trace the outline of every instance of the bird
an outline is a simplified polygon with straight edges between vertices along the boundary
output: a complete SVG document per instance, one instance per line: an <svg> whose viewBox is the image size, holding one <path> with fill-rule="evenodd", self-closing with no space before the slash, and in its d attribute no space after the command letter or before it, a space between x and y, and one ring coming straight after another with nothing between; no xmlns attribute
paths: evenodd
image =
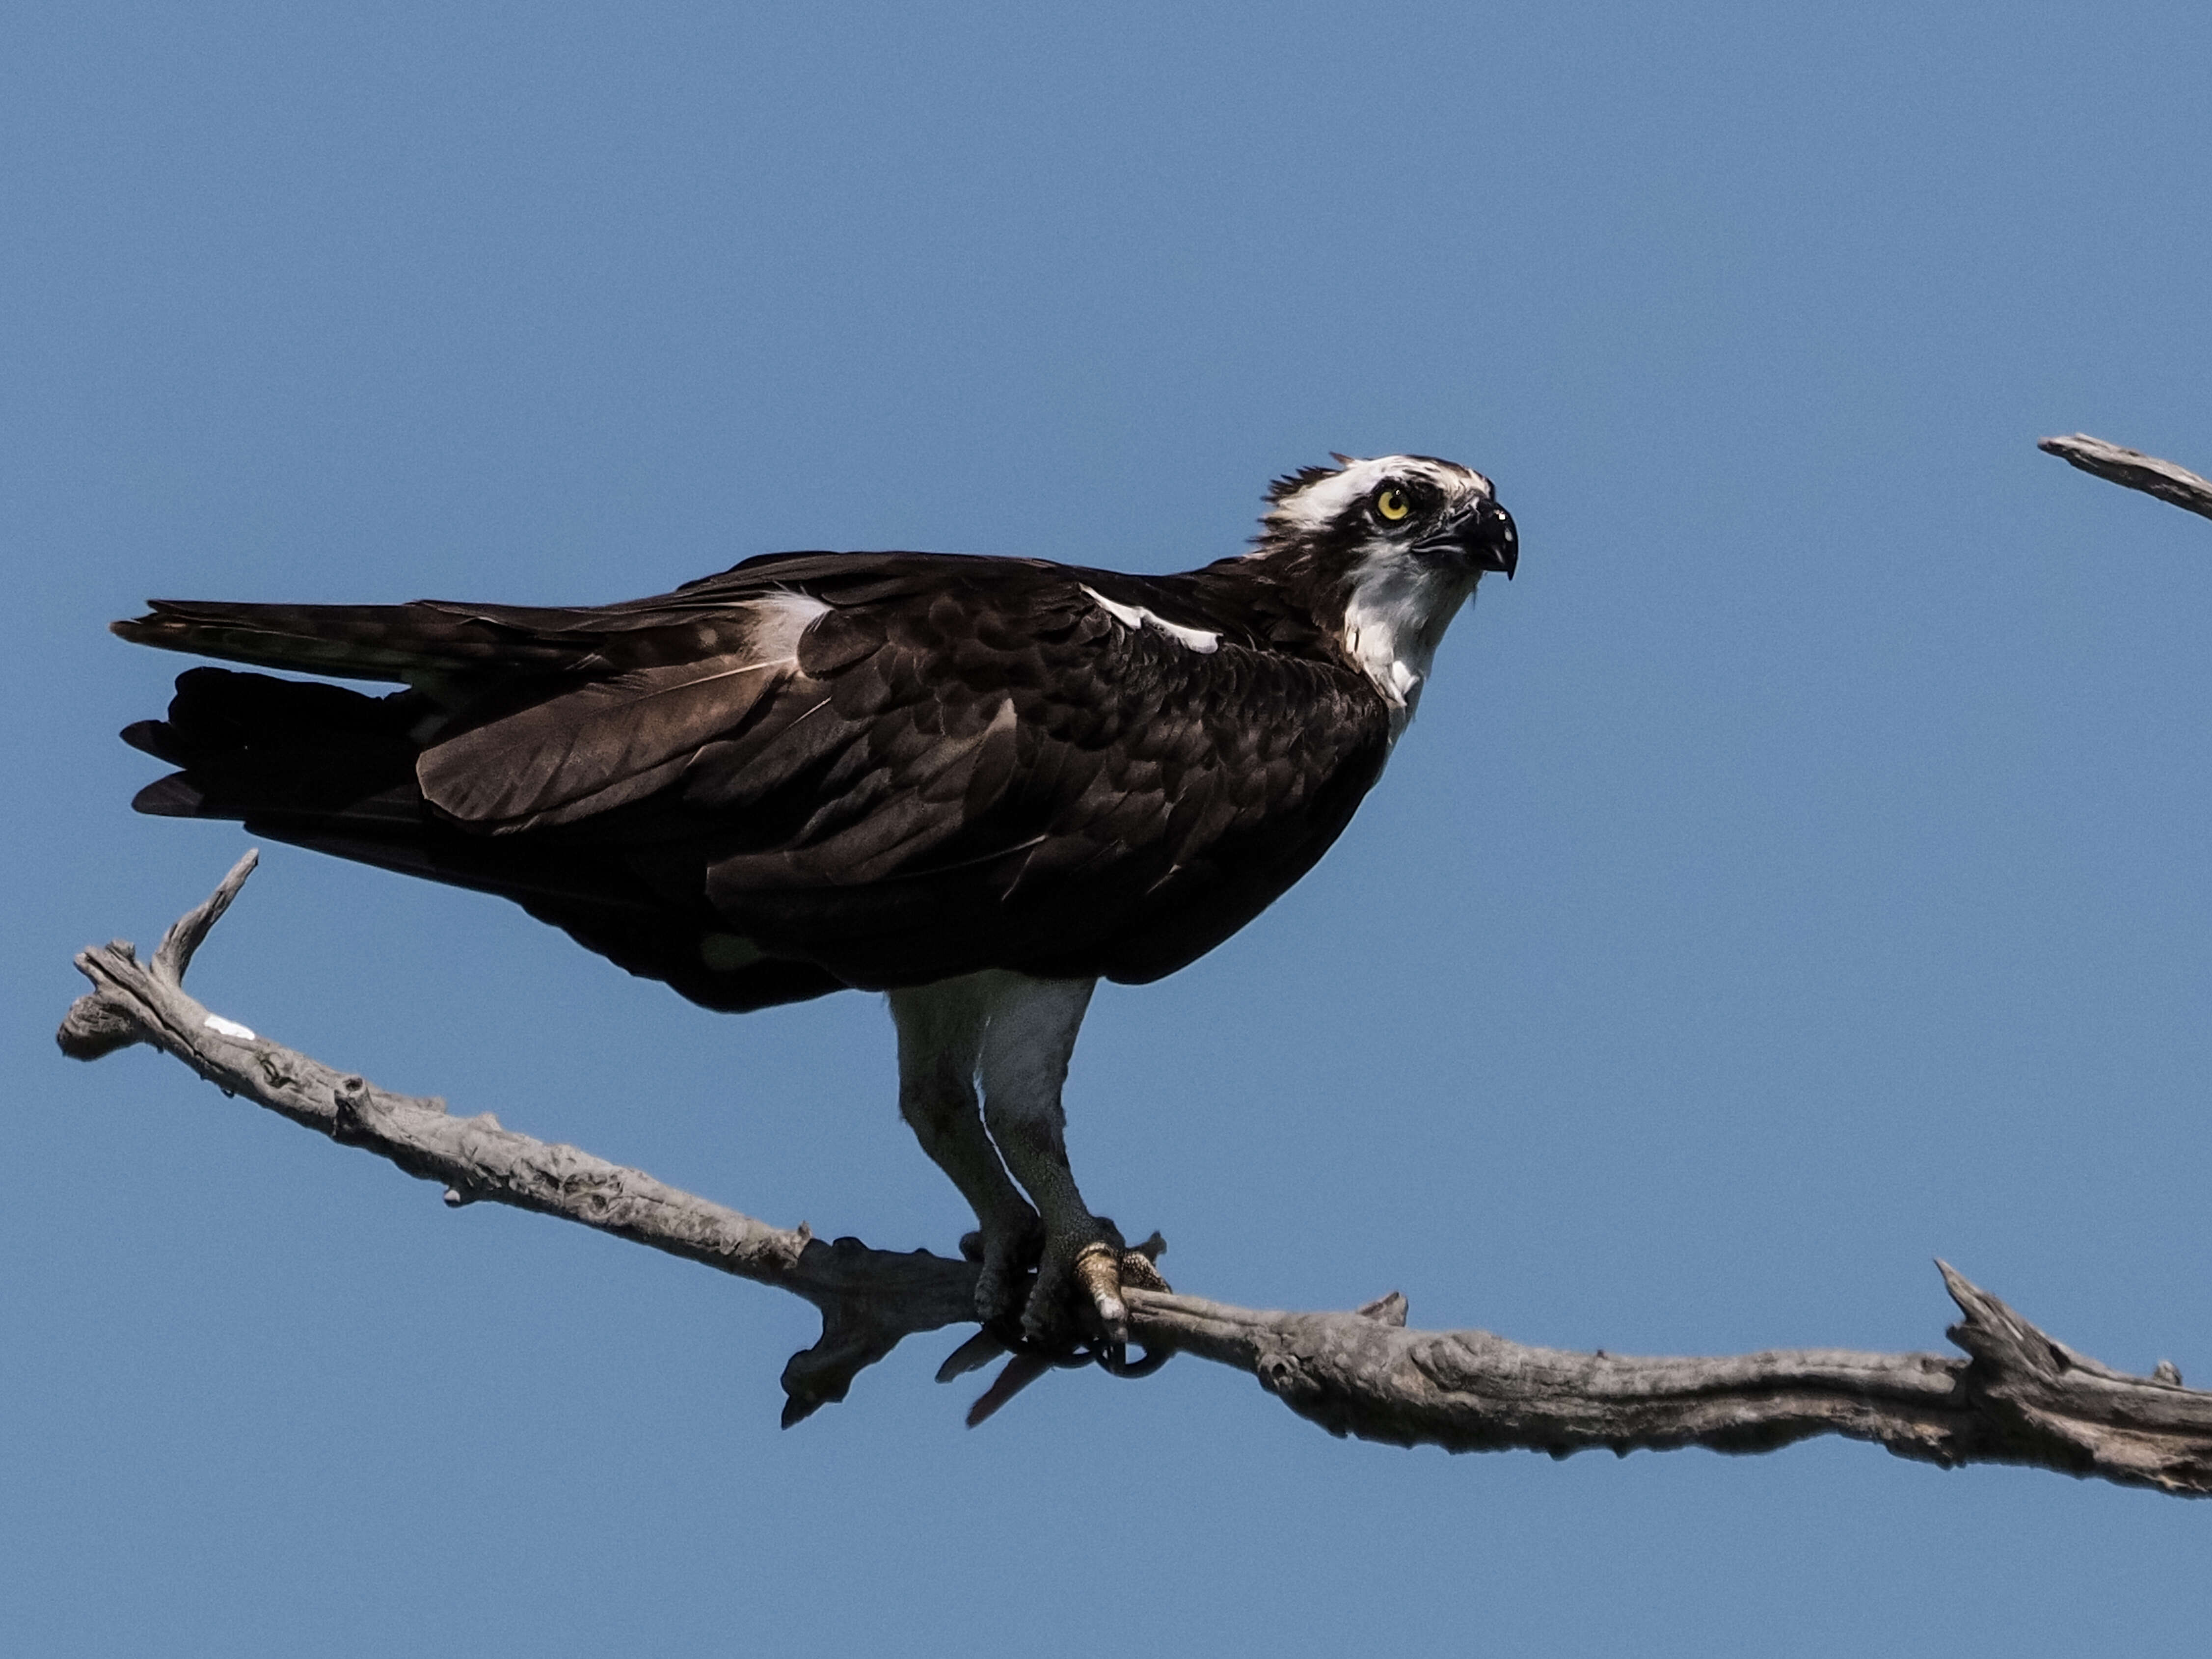
<svg viewBox="0 0 2212 1659"><path fill-rule="evenodd" d="M850 988L886 994L896 1035L899 1112L975 1212L976 1316L1040 1345L1127 1340L1125 1241L1083 1198L1066 1153L1063 1086L1097 982L1146 983L1176 972L1243 927L1311 868L1345 830L1413 716L1443 634L1487 574L1516 574L1518 532L1485 475L1432 456L1337 456L1274 479L1249 548L1179 574L1137 575L1028 557L897 551L767 553L659 595L600 607L426 602L373 605L159 600L111 629L126 641L313 678L200 666L180 674L165 718L128 726L124 740L177 769L139 791L134 807L153 816L240 821L253 833L385 869L503 896L615 963L708 1008L739 1013ZM329 680L397 684L381 696Z"/></svg>

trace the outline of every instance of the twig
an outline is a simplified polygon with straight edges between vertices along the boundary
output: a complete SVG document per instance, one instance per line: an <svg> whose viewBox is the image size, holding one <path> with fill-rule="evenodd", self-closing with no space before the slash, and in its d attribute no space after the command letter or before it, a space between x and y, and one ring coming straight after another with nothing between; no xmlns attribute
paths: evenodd
<svg viewBox="0 0 2212 1659"><path fill-rule="evenodd" d="M2174 464L2084 434L2040 439L2038 448L2064 459L2075 467L2130 489L2138 489L2188 510L2212 519L2212 483Z"/></svg>
<svg viewBox="0 0 2212 1659"><path fill-rule="evenodd" d="M1968 1357L1798 1349L1723 1358L1642 1358L1529 1347L1482 1331L1427 1332L1406 1328L1407 1301L1395 1292L1352 1313L1267 1313L1159 1291L1125 1289L1133 1337L1152 1352L1179 1351L1249 1372L1297 1413L1339 1435L1465 1451L1525 1448L1552 1453L1687 1447L1756 1453L1826 1432L1873 1442L1901 1456L1942 1464L2013 1462L2186 1495L2212 1495L2212 1394L2187 1389L2170 1364L2148 1379L2125 1375L2074 1352L1939 1262L1962 1319L1947 1333ZM88 1060L139 1042L161 1048L222 1088L444 1187L449 1205L485 1200L558 1216L804 1297L823 1314L823 1338L785 1366L786 1426L846 1394L855 1375L911 1334L973 1321L974 1264L921 1251L901 1255L768 1224L577 1150L504 1130L490 1115L456 1119L440 1101L391 1094L211 1014L181 988L191 956L254 867L249 853L208 902L178 921L149 966L124 942L82 951L76 963L95 988L72 1007L58 1036L64 1052ZM977 1421L1047 1366L1018 1352L978 1406ZM945 1366L948 1379L994 1357L988 1337L969 1337Z"/></svg>

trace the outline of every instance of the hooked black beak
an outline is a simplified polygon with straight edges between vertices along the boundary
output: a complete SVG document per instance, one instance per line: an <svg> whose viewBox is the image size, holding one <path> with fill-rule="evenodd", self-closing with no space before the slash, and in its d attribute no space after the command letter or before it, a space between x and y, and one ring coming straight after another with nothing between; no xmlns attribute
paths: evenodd
<svg viewBox="0 0 2212 1659"><path fill-rule="evenodd" d="M1501 571L1509 581L1512 580L1517 567L1518 553L1517 530L1510 514L1492 500L1481 504L1466 532L1477 569Z"/></svg>
<svg viewBox="0 0 2212 1659"><path fill-rule="evenodd" d="M1494 501L1483 501L1449 532L1449 539L1436 545L1434 551L1451 553L1466 561L1467 568L1479 573L1498 571L1510 581L1517 567L1518 549L1516 527L1510 514Z"/></svg>

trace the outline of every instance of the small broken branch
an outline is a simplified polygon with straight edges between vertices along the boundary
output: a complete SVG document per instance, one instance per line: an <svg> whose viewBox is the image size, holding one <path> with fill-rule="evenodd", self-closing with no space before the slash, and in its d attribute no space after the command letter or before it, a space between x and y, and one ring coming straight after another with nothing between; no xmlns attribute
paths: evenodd
<svg viewBox="0 0 2212 1659"><path fill-rule="evenodd" d="M2212 519L2212 483L2169 461L2082 434L2043 438L2037 447L2044 452L2059 457L2077 468L2123 486L2144 492L2185 509Z"/></svg>
<svg viewBox="0 0 2212 1659"><path fill-rule="evenodd" d="M1643 1358L1530 1347L1482 1331L1431 1332L1406 1328L1407 1301L1395 1292L1352 1313L1258 1311L1161 1291L1125 1289L1133 1337L1152 1354L1181 1352L1249 1372L1293 1410L1340 1436L1464 1451L1530 1448L1562 1456L1585 1448L1765 1451L1819 1434L1838 1433L1921 1462L2018 1463L2185 1495L2212 1495L2212 1394L2187 1389L2169 1364L2148 1379L2123 1374L2073 1351L1939 1262L1962 1318L1947 1333L1968 1357L1794 1349L1726 1358ZM491 1200L576 1222L805 1297L823 1314L823 1337L785 1366L786 1426L845 1396L855 1375L912 1334L972 1322L975 1265L920 1251L901 1255L769 1224L586 1153L506 1130L489 1115L457 1119L439 1101L392 1094L212 1014L182 989L191 957L254 868L248 853L210 899L173 927L149 965L121 941L80 953L76 963L95 988L71 1008L57 1036L65 1054L88 1060L140 1042L163 1049L223 1089L443 1187L448 1204ZM977 1408L985 1416L1052 1363L1018 1352ZM956 1376L1002 1352L980 1334L957 1349L939 1376Z"/></svg>

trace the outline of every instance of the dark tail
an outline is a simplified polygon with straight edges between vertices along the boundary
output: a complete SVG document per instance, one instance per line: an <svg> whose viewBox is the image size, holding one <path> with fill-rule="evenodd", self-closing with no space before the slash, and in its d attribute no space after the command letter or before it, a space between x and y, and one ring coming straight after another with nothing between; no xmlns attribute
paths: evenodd
<svg viewBox="0 0 2212 1659"><path fill-rule="evenodd" d="M110 624L112 632L130 641L228 660L362 680L413 683L427 678L492 673L558 674L587 670L609 626L606 612L569 609L466 605L425 600L397 605L308 605L155 600L149 615Z"/></svg>
<svg viewBox="0 0 2212 1659"><path fill-rule="evenodd" d="M702 933L715 926L701 896L691 902L642 877L617 847L571 833L492 837L456 827L425 803L415 773L423 726L443 724L437 703L419 690L375 696L337 686L202 666L181 674L166 720L138 722L124 731L125 741L179 769L142 789L132 805L152 816L237 820L254 834L420 878L505 896L634 974L662 981L696 1003L737 1012L824 994L842 983L810 964L769 960L736 971L714 968L701 956Z"/></svg>
<svg viewBox="0 0 2212 1659"><path fill-rule="evenodd" d="M249 819L270 816L403 831L421 822L421 799L413 781L416 745L408 737L410 724L428 712L427 700L411 692L379 698L336 686L199 667L179 676L167 720L137 722L121 734L129 744L182 769L141 790L133 804L138 811L159 816Z"/></svg>

